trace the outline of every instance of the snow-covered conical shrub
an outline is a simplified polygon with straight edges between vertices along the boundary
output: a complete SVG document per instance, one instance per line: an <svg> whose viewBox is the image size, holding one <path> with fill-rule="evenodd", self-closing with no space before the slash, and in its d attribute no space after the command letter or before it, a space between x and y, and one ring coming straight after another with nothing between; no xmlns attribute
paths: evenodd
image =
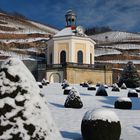
<svg viewBox="0 0 140 140"><path fill-rule="evenodd" d="M73 89L70 90L69 94L66 99L64 106L67 108L82 108L83 107L83 103L82 102L78 91L73 88Z"/></svg>
<svg viewBox="0 0 140 140"><path fill-rule="evenodd" d="M23 63L23 62L18 59L14 58L10 58L3 63L0 72L0 139L3 140L62 140L62 138L58 130L53 121L44 96L40 93L40 90L34 78L30 72Z"/></svg>
<svg viewBox="0 0 140 140"><path fill-rule="evenodd" d="M81 130L83 138L83 140L119 140L121 132L121 125L118 117L115 113L115 112L105 109L96 109L94 110L90 110L86 112L82 120L81 126Z"/></svg>
<svg viewBox="0 0 140 140"><path fill-rule="evenodd" d="M127 89L127 87L125 83L123 83L121 87L121 89Z"/></svg>
<svg viewBox="0 0 140 140"><path fill-rule="evenodd" d="M137 90L131 89L128 91L128 97L138 97L138 93L135 91Z"/></svg>
<svg viewBox="0 0 140 140"><path fill-rule="evenodd" d="M132 107L132 102L130 98L126 97L119 97L115 102L114 107L118 109L131 109Z"/></svg>
<svg viewBox="0 0 140 140"><path fill-rule="evenodd" d="M70 91L72 88L73 87L69 86L65 88L63 92L64 95L68 95Z"/></svg>
<svg viewBox="0 0 140 140"><path fill-rule="evenodd" d="M66 81L62 83L62 89L64 89L69 86L69 83Z"/></svg>
<svg viewBox="0 0 140 140"><path fill-rule="evenodd" d="M97 91L96 94L96 96L108 96L107 92L104 86L105 85L100 85L100 86Z"/></svg>
<svg viewBox="0 0 140 140"><path fill-rule="evenodd" d="M119 92L120 90L117 84L115 84L117 83L113 84L112 91L116 91Z"/></svg>

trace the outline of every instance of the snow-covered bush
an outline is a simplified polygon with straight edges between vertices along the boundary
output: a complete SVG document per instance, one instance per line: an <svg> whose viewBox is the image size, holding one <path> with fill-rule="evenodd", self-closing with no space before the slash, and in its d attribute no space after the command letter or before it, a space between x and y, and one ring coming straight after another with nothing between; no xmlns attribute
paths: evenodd
<svg viewBox="0 0 140 140"><path fill-rule="evenodd" d="M136 92L140 92L140 87L136 87L138 88L135 88Z"/></svg>
<svg viewBox="0 0 140 140"><path fill-rule="evenodd" d="M65 79L64 79L61 85L62 86L67 83L68 85L68 81Z"/></svg>
<svg viewBox="0 0 140 140"><path fill-rule="evenodd" d="M49 81L44 78L42 80L42 85L46 85L49 84Z"/></svg>
<svg viewBox="0 0 140 140"><path fill-rule="evenodd" d="M102 83L97 83L96 85L98 88L101 84Z"/></svg>
<svg viewBox="0 0 140 140"><path fill-rule="evenodd" d="M82 86L83 87L88 87L90 85L86 82L84 82Z"/></svg>
<svg viewBox="0 0 140 140"><path fill-rule="evenodd" d="M104 86L105 85L100 85L100 86L97 91L96 94L96 96L108 96L107 92Z"/></svg>
<svg viewBox="0 0 140 140"><path fill-rule="evenodd" d="M135 91L137 90L131 89L128 91L128 97L138 97L138 93Z"/></svg>
<svg viewBox="0 0 140 140"><path fill-rule="evenodd" d="M94 110L90 110L86 112L82 120L81 126L81 130L83 138L83 140L119 140L121 132L121 125L118 117L115 113L115 112L109 110L103 109L98 109Z"/></svg>
<svg viewBox="0 0 140 140"><path fill-rule="evenodd" d="M89 85L88 88L88 90L96 90L96 86L94 85Z"/></svg>
<svg viewBox="0 0 140 140"><path fill-rule="evenodd" d="M68 84L64 84L62 87L62 89L64 89L70 85Z"/></svg>
<svg viewBox="0 0 140 140"><path fill-rule="evenodd" d="M112 91L116 91L119 92L120 90L117 84L115 84L117 83L113 84Z"/></svg>
<svg viewBox="0 0 140 140"><path fill-rule="evenodd" d="M83 86L84 82L82 82L81 81L80 86Z"/></svg>
<svg viewBox="0 0 140 140"><path fill-rule="evenodd" d="M46 140L60 140L62 139L60 134L53 121L49 110L47 106L47 103L45 97L40 92L40 90L34 78L30 72L23 63L23 62L18 59L14 58L10 58L3 63L1 67L0 74L0 128L0 139L3 140Z"/></svg>
<svg viewBox="0 0 140 140"><path fill-rule="evenodd" d="M107 88L108 88L108 85L105 84L104 87Z"/></svg>
<svg viewBox="0 0 140 140"><path fill-rule="evenodd" d="M43 88L43 86L41 82L37 82L37 83L39 87L39 88Z"/></svg>
<svg viewBox="0 0 140 140"><path fill-rule="evenodd" d="M72 88L73 87L69 86L65 88L63 93L65 94L63 95L68 95L70 91Z"/></svg>
<svg viewBox="0 0 140 140"><path fill-rule="evenodd" d="M121 87L121 89L127 89L127 87L125 83L123 83Z"/></svg>
<svg viewBox="0 0 140 140"><path fill-rule="evenodd" d="M114 107L120 109L131 109L132 107L132 102L130 98L126 97L119 97L115 102Z"/></svg>
<svg viewBox="0 0 140 140"><path fill-rule="evenodd" d="M62 84L61 83L62 89L64 89L69 86L69 84L65 79Z"/></svg>
<svg viewBox="0 0 140 140"><path fill-rule="evenodd" d="M67 108L82 108L83 107L83 103L82 102L78 91L73 88L73 89L70 90L69 94L66 99L64 106Z"/></svg>

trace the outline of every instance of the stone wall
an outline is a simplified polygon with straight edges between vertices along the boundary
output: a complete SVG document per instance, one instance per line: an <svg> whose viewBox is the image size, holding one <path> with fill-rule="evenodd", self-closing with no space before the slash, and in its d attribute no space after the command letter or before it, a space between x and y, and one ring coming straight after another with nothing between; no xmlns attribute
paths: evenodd
<svg viewBox="0 0 140 140"><path fill-rule="evenodd" d="M71 83L79 83L83 82L88 81L92 82L94 84L98 83L98 82L107 84L111 85L112 83L112 71L96 70L90 69L86 69L70 68L66 68L65 73L66 71L66 79Z"/></svg>

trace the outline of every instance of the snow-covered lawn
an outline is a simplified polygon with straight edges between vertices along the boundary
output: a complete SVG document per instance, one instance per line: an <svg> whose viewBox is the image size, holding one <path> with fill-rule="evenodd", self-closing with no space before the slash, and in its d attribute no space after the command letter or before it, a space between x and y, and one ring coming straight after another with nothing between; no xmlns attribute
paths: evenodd
<svg viewBox="0 0 140 140"><path fill-rule="evenodd" d="M82 140L81 131L81 122L84 115L86 111L90 110L88 109L105 108L114 111L118 116L120 120L122 129L121 136L121 140L140 140L140 92L139 94L139 98L131 98L132 102L132 109L130 110L126 110L114 109L114 103L117 99L119 97L127 97L127 94L129 89L126 90L120 89L120 92L113 92L112 93L111 88L106 89L108 93L108 97L95 96L96 91L90 91L85 88L78 85L70 85L75 87L79 90L82 102L83 102L83 107L80 109L64 108L64 105L67 95L63 95L63 91L61 85L62 84L54 83L43 87L43 89L41 89L43 94L45 94L48 102L48 105L50 109L54 119L64 139L65 140Z"/></svg>

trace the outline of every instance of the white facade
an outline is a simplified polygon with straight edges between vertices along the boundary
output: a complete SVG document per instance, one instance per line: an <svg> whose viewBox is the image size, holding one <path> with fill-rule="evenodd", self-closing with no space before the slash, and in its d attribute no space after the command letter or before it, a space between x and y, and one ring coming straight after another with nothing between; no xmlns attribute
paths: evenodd
<svg viewBox="0 0 140 140"><path fill-rule="evenodd" d="M83 64L94 64L94 48L95 42L87 36L76 36L72 31L70 27L67 27L54 36L55 37L51 39L48 44L47 60L47 64L61 64L60 59L61 56L60 55L61 52L64 51L66 52L66 62L74 63L78 63L77 60L77 55L78 51L82 51L83 53ZM52 59L51 57L52 55ZM92 59L91 57L92 55ZM67 31L69 32L66 32Z"/></svg>

